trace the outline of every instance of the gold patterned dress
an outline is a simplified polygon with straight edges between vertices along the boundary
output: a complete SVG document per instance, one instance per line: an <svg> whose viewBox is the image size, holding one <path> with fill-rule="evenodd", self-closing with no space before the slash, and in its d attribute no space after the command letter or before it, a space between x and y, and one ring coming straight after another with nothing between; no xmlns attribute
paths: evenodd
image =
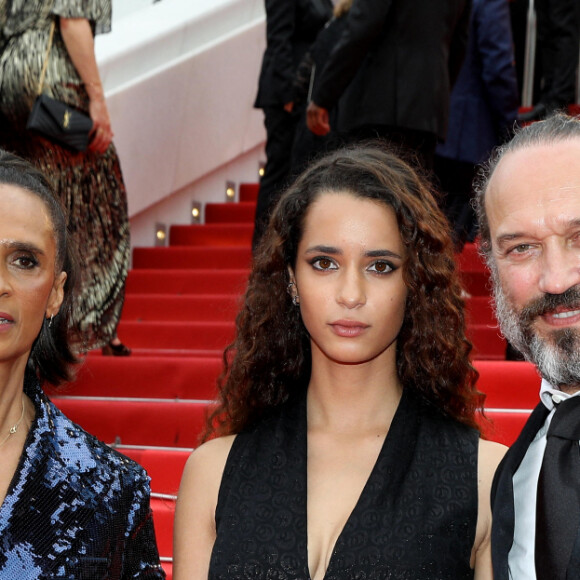
<svg viewBox="0 0 580 580"><path fill-rule="evenodd" d="M48 41L51 22L56 19L53 43L49 55L43 92L87 112L89 101L85 88L69 56L59 31L58 17L88 19L95 34L109 32L111 28L111 0L0 0L0 146L31 161L51 178L68 214L69 229L79 256L81 279L74 308L75 325L81 330L87 348L95 348L103 345L115 337L124 299L124 289L130 260L130 243L126 193L118 157L113 143L104 154L89 151L77 153L27 132L26 122L35 99Z"/></svg>

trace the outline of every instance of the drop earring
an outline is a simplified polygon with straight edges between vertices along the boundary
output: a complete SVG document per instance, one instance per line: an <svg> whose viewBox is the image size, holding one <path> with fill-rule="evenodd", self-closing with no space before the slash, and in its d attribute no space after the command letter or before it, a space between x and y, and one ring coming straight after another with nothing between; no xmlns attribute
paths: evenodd
<svg viewBox="0 0 580 580"><path fill-rule="evenodd" d="M53 317L54 319L54 314L51 314L48 324L48 327L50 328L52 327Z"/></svg>
<svg viewBox="0 0 580 580"><path fill-rule="evenodd" d="M300 299L296 288L296 292L294 295L292 289L296 286L295 282L290 282L287 286L287 291L290 296L291 296L293 305L298 306L300 302Z"/></svg>

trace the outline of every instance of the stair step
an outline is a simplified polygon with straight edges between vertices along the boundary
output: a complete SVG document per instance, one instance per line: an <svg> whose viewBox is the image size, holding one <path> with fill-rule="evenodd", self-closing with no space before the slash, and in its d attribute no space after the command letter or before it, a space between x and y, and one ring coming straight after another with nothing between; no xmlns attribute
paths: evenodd
<svg viewBox="0 0 580 580"><path fill-rule="evenodd" d="M254 228L253 223L245 224L215 224L193 225L171 225L169 237L171 247L180 246L210 246L214 247L229 246L237 246L250 247Z"/></svg>
<svg viewBox="0 0 580 580"><path fill-rule="evenodd" d="M486 409L485 415L487 420L483 419L479 421L483 436L487 439L501 443L507 446L511 446L517 438L529 416L532 410L522 410Z"/></svg>
<svg viewBox="0 0 580 580"><path fill-rule="evenodd" d="M136 354L144 354L142 350L160 349L159 355L171 352L175 355L184 355L191 351L198 351L197 357L205 354L212 356L219 355L224 348L233 341L235 333L235 322L221 321L210 322L198 321L130 321L122 319L119 325L119 337L134 350ZM473 357L479 359L499 360L505 357L506 342L501 336L498 328L485 324L470 324L467 328L467 335L474 345Z"/></svg>
<svg viewBox="0 0 580 580"><path fill-rule="evenodd" d="M254 223L256 202L239 202L237 203L208 203L205 207L205 224L218 223Z"/></svg>
<svg viewBox="0 0 580 580"><path fill-rule="evenodd" d="M138 445L193 448L198 445L198 437L204 425L206 412L210 401L177 401L161 400L149 401L115 400L108 398L81 398L53 396L52 400L70 419L107 444L118 442L125 445Z"/></svg>
<svg viewBox="0 0 580 580"><path fill-rule="evenodd" d="M497 360L504 360L505 356L506 344L497 327L486 324L467 324L466 335L473 345L473 350L471 354L472 358L476 359Z"/></svg>
<svg viewBox="0 0 580 580"><path fill-rule="evenodd" d="M123 308L123 320L132 321L230 321L235 320L241 301L241 296L236 294L228 294L224 295L216 294L183 295L177 296L169 294L127 294Z"/></svg>
<svg viewBox="0 0 580 580"><path fill-rule="evenodd" d="M491 298L488 296L471 296L465 300L466 314L466 320L468 324L486 324L490 326L497 326L498 324L494 312Z"/></svg>
<svg viewBox="0 0 580 580"><path fill-rule="evenodd" d="M167 448L153 447L142 448L124 447L118 447L117 450L135 461L144 467L151 478L151 490L155 493L171 494L176 495L179 487L182 472L186 462L191 453L190 449ZM164 550L167 554L171 554L171 550Z"/></svg>
<svg viewBox="0 0 580 580"><path fill-rule="evenodd" d="M249 273L248 269L209 270L205 269L142 269L130 269L126 285L126 296L135 293L161 293L179 295L218 293L216 294L242 294L245 290Z"/></svg>
<svg viewBox="0 0 580 580"><path fill-rule="evenodd" d="M492 285L489 272L490 271L486 270L484 271L461 271L459 272L462 285L467 293L473 296L481 296L489 298Z"/></svg>
<svg viewBox="0 0 580 580"><path fill-rule="evenodd" d="M118 327L118 333L124 342L132 348L159 349L161 355L166 350L193 350L222 351L234 338L235 325L233 321L229 322L193 322L161 321L146 322L126 321L122 319Z"/></svg>
<svg viewBox="0 0 580 580"><path fill-rule="evenodd" d="M150 502L154 520L155 532L160 558L167 557L171 557L173 544L173 525L176 501L169 499L156 497L152 497ZM162 562L163 569L167 572L166 563ZM166 574L166 580L170 579Z"/></svg>
<svg viewBox="0 0 580 580"><path fill-rule="evenodd" d="M145 268L150 269L154 268L165 269L184 269L199 268L220 270L249 268L252 260L251 247L232 246L228 247L188 247L179 246L175 247L138 247L133 250L133 269Z"/></svg>
<svg viewBox="0 0 580 580"><path fill-rule="evenodd" d="M134 347L131 344L132 355L144 358L153 358L161 356L169 358L183 358L187 357L194 358L218 358L222 356L224 351L223 347L217 348L205 348L201 349L197 348L165 348L161 349L158 347ZM100 350L89 352L89 356L100 357Z"/></svg>
<svg viewBox="0 0 580 580"><path fill-rule="evenodd" d="M256 202L258 197L259 189L259 183L241 183L239 187L239 198L240 202L246 202L251 201Z"/></svg>
<svg viewBox="0 0 580 580"><path fill-rule="evenodd" d="M477 388L486 394L485 406L490 408L519 409L531 409L535 407L538 401L538 392L541 379L534 365L528 362L498 360L500 361L476 360L473 364L479 374Z"/></svg>
<svg viewBox="0 0 580 580"><path fill-rule="evenodd" d="M472 243L466 243L462 251L458 254L456 256L458 267L462 272L487 272L487 266L479 253L476 244Z"/></svg>
<svg viewBox="0 0 580 580"><path fill-rule="evenodd" d="M154 356L140 356L134 351L130 357L111 357L88 355L78 370L76 381L58 389L58 394L74 396L163 398L174 399L213 399L216 395L216 381L223 368L221 354L211 357L193 357L159 356L159 352Z"/></svg>

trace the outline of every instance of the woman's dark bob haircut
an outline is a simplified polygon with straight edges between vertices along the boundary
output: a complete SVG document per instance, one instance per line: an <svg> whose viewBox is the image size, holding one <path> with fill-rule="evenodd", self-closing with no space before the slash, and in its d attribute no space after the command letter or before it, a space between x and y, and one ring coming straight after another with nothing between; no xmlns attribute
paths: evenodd
<svg viewBox="0 0 580 580"><path fill-rule="evenodd" d="M64 212L47 178L38 170L28 162L8 152L0 150L0 184L14 186L27 191L38 197L46 206L51 220L56 247L55 275L63 271L67 274L64 290L64 299L59 311L50 324L45 318L39 334L34 343L28 361L28 370L34 373L41 384L48 383L54 385L58 385L72 378L71 369L77 358L73 352L70 340L76 335L70 328L72 297L77 278L76 261L68 241L66 220Z"/></svg>
<svg viewBox="0 0 580 580"><path fill-rule="evenodd" d="M477 373L469 361L471 346L465 336L464 307L448 225L427 185L409 165L381 144L372 142L341 149L320 159L304 171L282 196L274 210L267 229L256 252L242 308L237 318L237 336L224 354L225 372L219 382L219 404L211 416L204 438L238 432L251 426L278 406L307 387L311 370L310 341L300 315L288 292L289 268L294 268L306 216L312 203L326 193L345 193L358 198L372 200L391 208L395 214L407 256L403 266L403 278L408 288L405 316L397 342L397 370L404 389L412 389L445 414L475 428L475 412L481 408L482 397L475 388Z"/></svg>

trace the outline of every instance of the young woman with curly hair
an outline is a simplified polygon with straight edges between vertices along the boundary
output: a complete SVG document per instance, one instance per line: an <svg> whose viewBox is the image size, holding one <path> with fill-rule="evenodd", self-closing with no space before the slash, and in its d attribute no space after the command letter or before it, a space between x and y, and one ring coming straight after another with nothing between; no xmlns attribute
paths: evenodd
<svg viewBox="0 0 580 580"><path fill-rule="evenodd" d="M431 579L491 578L489 489L503 447L480 439L475 420L482 399L475 387L477 375L469 361L470 344L465 337L462 298L446 223L425 183L406 163L376 143L339 150L311 165L280 199L254 261L243 306L237 320L237 338L225 353L226 371L220 386L220 398L202 445L193 453L185 469L176 512L174 578L350 579L363 578Z"/></svg>

